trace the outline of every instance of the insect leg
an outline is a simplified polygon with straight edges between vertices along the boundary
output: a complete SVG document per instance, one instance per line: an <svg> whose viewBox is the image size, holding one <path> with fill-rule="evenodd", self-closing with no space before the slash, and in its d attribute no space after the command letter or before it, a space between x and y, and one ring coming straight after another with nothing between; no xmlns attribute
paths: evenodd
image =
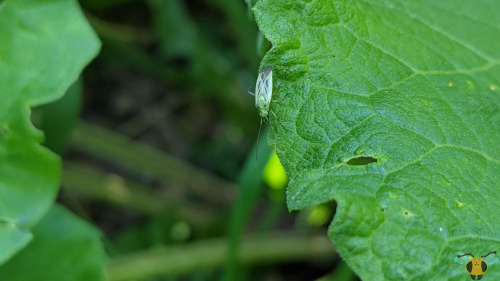
<svg viewBox="0 0 500 281"><path fill-rule="evenodd" d="M276 103L283 102L281 101L285 100L288 95L288 92L282 99L274 100L273 100L270 102Z"/></svg>
<svg viewBox="0 0 500 281"><path fill-rule="evenodd" d="M247 93L253 96L254 96L256 95L252 92L250 92L250 88L253 86L250 86L247 91Z"/></svg>
<svg viewBox="0 0 500 281"><path fill-rule="evenodd" d="M289 130L282 124L277 116L272 109L270 111L274 117L275 117L278 122L286 131L290 132L290 130Z"/></svg>

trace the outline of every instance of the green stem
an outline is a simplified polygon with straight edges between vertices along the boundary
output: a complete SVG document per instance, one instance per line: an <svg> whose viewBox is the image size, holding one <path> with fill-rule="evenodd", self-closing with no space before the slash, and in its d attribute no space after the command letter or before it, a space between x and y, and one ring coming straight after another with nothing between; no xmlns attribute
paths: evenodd
<svg viewBox="0 0 500 281"><path fill-rule="evenodd" d="M272 150L266 143L268 134L268 127L263 128L263 137L260 141L260 146L256 147L248 156L238 181L239 185L239 193L235 203L233 205L229 225L228 242L229 246L226 260L224 276L222 280L229 281L238 279L236 277L239 273L239 265L237 261L237 256L241 250L240 246L244 228L262 190L262 174L266 164L271 154ZM254 159L257 156L261 158ZM255 156L254 152L258 153Z"/></svg>
<svg viewBox="0 0 500 281"><path fill-rule="evenodd" d="M175 210L180 219L184 220L196 226L202 226L217 218L217 214L214 210L203 205L190 203L182 198L168 197L155 193L147 188L131 182L117 175L102 172L89 166L69 162L65 162L62 177L62 185L67 189L100 200L144 213L151 216L163 216L169 211Z"/></svg>
<svg viewBox="0 0 500 281"><path fill-rule="evenodd" d="M149 44L155 41L155 34L147 29L142 29L130 26L112 23L101 19L86 11L85 15L87 19L96 32L102 37L108 38L132 44Z"/></svg>
<svg viewBox="0 0 500 281"><path fill-rule="evenodd" d="M210 3L216 3L224 13L229 22L229 27L232 28L234 36L236 37L240 53L244 55L249 64L249 68L253 70L257 69L259 65L259 60L257 56L257 52L255 47L257 44L257 39L258 29L252 15L250 17L247 11L247 7L243 1L225 0L217 0L215 1L206 1Z"/></svg>
<svg viewBox="0 0 500 281"><path fill-rule="evenodd" d="M356 276L352 270L348 267L346 263L342 261L338 264L333 272L321 278L316 280L317 281L352 281L357 280Z"/></svg>
<svg viewBox="0 0 500 281"><path fill-rule="evenodd" d="M236 195L237 188L234 184L223 179L215 176L179 159L172 157L160 151L130 140L125 137L102 128L83 122L79 122L76 127L71 143L72 147L78 150L86 152L96 157L138 173L153 175L158 178L169 187L169 191L173 193L194 195L204 199L208 203L225 206L227 206L232 203Z"/></svg>
<svg viewBox="0 0 500 281"><path fill-rule="evenodd" d="M111 261L107 268L109 280L114 281L141 279L159 275L170 275L188 273L198 269L215 267L223 264L227 251L227 243L225 239L215 239L217 240L194 242L188 245L176 246L145 251L116 258ZM247 238L243 240L237 259L239 263L247 265L256 263L263 264L278 263L316 258L327 258L334 259L337 255L331 242L325 235L313 236L306 236L294 234L276 234L272 236L256 236Z"/></svg>

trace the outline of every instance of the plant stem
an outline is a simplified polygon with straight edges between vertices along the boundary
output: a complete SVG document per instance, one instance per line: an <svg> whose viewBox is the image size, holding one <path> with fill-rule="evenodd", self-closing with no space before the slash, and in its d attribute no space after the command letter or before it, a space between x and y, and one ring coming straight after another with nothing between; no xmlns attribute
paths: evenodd
<svg viewBox="0 0 500 281"><path fill-rule="evenodd" d="M178 198L166 197L156 193L143 186L131 182L117 175L105 173L91 167L75 163L65 162L62 177L62 185L67 189L88 196L130 209L138 211L151 216L164 216L167 212L175 210L179 218L197 226L201 226L205 225L216 218L218 214L212 209L200 204L195 204L188 202L182 198Z"/></svg>
<svg viewBox="0 0 500 281"><path fill-rule="evenodd" d="M237 188L234 184L223 179L215 176L179 159L172 157L160 151L155 149L130 140L125 137L102 128L80 121L77 125L71 141L72 147L78 150L86 152L96 157L138 173L151 174L158 178L171 189L180 194L185 194L194 195L204 199L209 203L226 206L233 202Z"/></svg>
<svg viewBox="0 0 500 281"><path fill-rule="evenodd" d="M194 242L190 244L150 250L115 258L109 264L107 268L109 280L114 281L141 279L159 275L173 275L191 272L195 270L221 266L225 260L227 252L227 242L224 238L215 240ZM294 234L283 234L268 236L254 236L246 238L242 241L241 247L237 259L239 263L247 265L252 264L264 264L303 260L318 258L323 259L327 258L334 259L337 255L331 241L324 235L307 236Z"/></svg>
<svg viewBox="0 0 500 281"><path fill-rule="evenodd" d="M263 138L260 147L256 147L248 156L238 181L239 187L239 193L235 203L232 209L229 225L228 242L229 246L225 264L224 281L235 280L239 270L239 266L237 259L241 247L240 243L244 232L244 228L262 190L262 174L266 164L271 154L272 150L265 142L268 134L268 126L263 131ZM254 150L260 156L260 160L254 158Z"/></svg>

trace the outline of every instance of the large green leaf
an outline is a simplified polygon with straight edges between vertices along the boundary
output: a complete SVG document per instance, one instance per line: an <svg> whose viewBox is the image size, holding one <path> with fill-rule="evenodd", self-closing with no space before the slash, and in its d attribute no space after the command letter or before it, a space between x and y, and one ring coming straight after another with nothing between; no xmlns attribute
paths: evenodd
<svg viewBox="0 0 500 281"><path fill-rule="evenodd" d="M253 9L263 34L274 44L262 64L274 66L276 82L291 65L280 96L289 93L284 101L271 106L287 130L274 125L270 141L291 179L288 191L288 205L290 209L297 209L335 199L339 206L328 233L344 259L365 280L465 280L467 273L462 265L454 264L453 258L459 250L479 256L495 250L500 251L500 27L500 2L483 0L441 1L430 0L414 1L312 0L308 1L260 0ZM500 268L493 265L484 277L497 281L500 277ZM378 162L353 166L349 160L361 157Z"/></svg>
<svg viewBox="0 0 500 281"><path fill-rule="evenodd" d="M60 172L60 160L52 153L39 145L43 137L41 133L33 127L30 121L30 107L60 98L69 86L77 77L83 67L99 50L99 42L83 17L76 1L62 0L11 0L3 2L0 6L0 249L0 263L4 262L31 240L30 228L43 216L53 202L58 189Z"/></svg>
<svg viewBox="0 0 500 281"><path fill-rule="evenodd" d="M99 232L92 226L81 220L65 209L55 205L33 229L34 239L30 244L9 261L0 267L0 274L2 280L17 281L96 281L105 280L104 265L107 259L101 242Z"/></svg>

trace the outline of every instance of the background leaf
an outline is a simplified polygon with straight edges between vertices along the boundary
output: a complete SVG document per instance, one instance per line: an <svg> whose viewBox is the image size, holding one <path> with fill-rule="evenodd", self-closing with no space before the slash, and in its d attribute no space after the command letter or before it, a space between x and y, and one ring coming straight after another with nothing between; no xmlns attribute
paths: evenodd
<svg viewBox="0 0 500 281"><path fill-rule="evenodd" d="M452 260L459 249L480 256L500 248L499 184L500 180L500 30L500 3L493 1L330 1L324 0L302 1L276 1L260 0L254 8L257 21L263 33L274 44L261 65L272 65L279 78L291 66L280 95L290 93L284 103L272 105L281 121L292 133L273 127L270 141L289 175L288 206L293 210L335 199L338 205L329 233L342 257L365 280L463 280L467 272ZM359 157L372 157L377 162L364 165L349 165L348 160ZM486 275L491 280L500 278L500 270L493 266Z"/></svg>
<svg viewBox="0 0 500 281"><path fill-rule="evenodd" d="M58 189L60 170L60 159L39 144L44 136L31 125L29 106L39 105L59 98L76 78L82 69L97 52L99 48L99 42L85 21L76 2L63 0L39 1L6 1L0 8L0 101L0 179L0 249L0 263L4 262L17 251L26 245L31 238L30 229L44 214L53 202Z"/></svg>
<svg viewBox="0 0 500 281"><path fill-rule="evenodd" d="M0 267L0 274L5 280L18 281L44 280L57 281L65 281L69 280L80 281L90 280L95 281L105 280L104 267L106 257L100 239L100 234L96 229L60 206L53 206L52 208L33 230L34 238L29 245L8 262Z"/></svg>
<svg viewBox="0 0 500 281"><path fill-rule="evenodd" d="M39 107L40 124L35 124L44 132L45 138L43 145L59 155L63 153L72 134L80 112L83 87L83 82L81 78L73 83L68 89L62 98L43 106Z"/></svg>

